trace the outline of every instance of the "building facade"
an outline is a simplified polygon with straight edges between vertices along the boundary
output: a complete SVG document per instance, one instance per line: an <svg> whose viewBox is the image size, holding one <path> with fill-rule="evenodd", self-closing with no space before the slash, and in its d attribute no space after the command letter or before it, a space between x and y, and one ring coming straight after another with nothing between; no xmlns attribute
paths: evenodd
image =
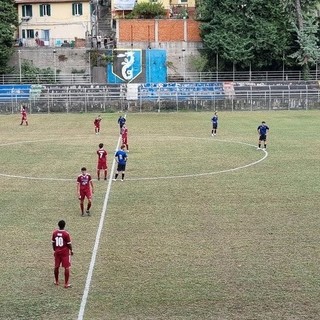
<svg viewBox="0 0 320 320"><path fill-rule="evenodd" d="M19 45L22 46L32 47L36 46L43 47L74 47L76 43L79 39L86 40L91 31L91 8L89 0L76 0L72 1L64 0L15 0L18 10L18 16L19 22L18 33Z"/></svg>

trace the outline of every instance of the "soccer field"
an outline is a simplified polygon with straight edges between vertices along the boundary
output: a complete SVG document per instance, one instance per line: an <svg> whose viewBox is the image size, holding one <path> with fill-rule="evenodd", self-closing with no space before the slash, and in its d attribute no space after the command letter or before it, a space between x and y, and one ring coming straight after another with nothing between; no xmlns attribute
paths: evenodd
<svg viewBox="0 0 320 320"><path fill-rule="evenodd" d="M29 114L29 126L20 126L20 115L0 115L0 175L1 179L0 222L1 259L0 268L0 319L44 319L128 320L237 319L320 319L320 231L319 198L320 186L319 111L288 111L284 112L220 112L218 135L211 137L211 113L128 113L127 118L130 150L125 181L96 181L96 152L99 143L103 142L108 153L109 174L112 173L114 153L119 141L118 114L102 114L101 135L95 135L93 124L96 114ZM74 251L70 281L73 287L69 289L54 285L51 234L60 219L66 220L66 228L71 234ZM95 192L90 217L81 217L76 190L76 179L84 165L94 179ZM267 152L256 150L258 136L256 129L263 119L270 126L270 137ZM59 274L63 281L63 268Z"/></svg>

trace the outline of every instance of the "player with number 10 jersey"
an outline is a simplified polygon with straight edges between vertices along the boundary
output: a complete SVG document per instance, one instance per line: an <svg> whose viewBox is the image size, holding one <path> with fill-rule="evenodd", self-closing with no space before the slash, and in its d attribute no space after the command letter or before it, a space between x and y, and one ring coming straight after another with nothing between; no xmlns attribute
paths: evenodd
<svg viewBox="0 0 320 320"><path fill-rule="evenodd" d="M52 238L52 242L54 246L55 266L56 267L60 267L58 266L62 265L62 267L66 268L70 267L69 250L69 246L71 243L71 239L69 233L65 230L58 230L58 229L53 231Z"/></svg>

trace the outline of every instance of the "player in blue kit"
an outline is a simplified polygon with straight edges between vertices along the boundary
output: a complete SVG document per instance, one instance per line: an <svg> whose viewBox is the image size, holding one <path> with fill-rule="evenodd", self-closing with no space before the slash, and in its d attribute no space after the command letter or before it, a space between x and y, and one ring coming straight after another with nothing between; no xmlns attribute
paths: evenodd
<svg viewBox="0 0 320 320"><path fill-rule="evenodd" d="M261 148L262 141L264 142L264 146L263 149L265 150L267 145L266 143L267 139L267 135L269 131L269 127L266 125L265 121L262 121L261 125L259 125L257 129L259 135L259 139L258 148L256 149L260 150Z"/></svg>
<svg viewBox="0 0 320 320"><path fill-rule="evenodd" d="M122 132L122 128L125 124L126 122L126 118L124 116L120 116L118 119L118 123L120 128L120 135Z"/></svg>
<svg viewBox="0 0 320 320"><path fill-rule="evenodd" d="M218 122L218 117L217 112L214 112L214 114L211 120L212 124L212 136L215 136L217 134Z"/></svg>
<svg viewBox="0 0 320 320"><path fill-rule="evenodd" d="M118 164L117 166L117 170L114 178L113 181L116 181L120 171L122 174L121 181L124 181L124 177L125 173L127 158L127 153L124 151L126 147L123 143L121 146L121 149L116 152L115 157Z"/></svg>

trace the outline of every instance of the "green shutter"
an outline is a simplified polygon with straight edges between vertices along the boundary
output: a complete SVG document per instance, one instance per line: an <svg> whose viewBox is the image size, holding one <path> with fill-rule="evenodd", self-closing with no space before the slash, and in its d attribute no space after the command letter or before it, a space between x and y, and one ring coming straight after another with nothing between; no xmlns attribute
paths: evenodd
<svg viewBox="0 0 320 320"><path fill-rule="evenodd" d="M79 3L78 7L79 5L78 9L79 7L79 13L78 11L79 15L82 15L83 14L82 7L82 3Z"/></svg>
<svg viewBox="0 0 320 320"><path fill-rule="evenodd" d="M41 18L43 15L43 11L44 7L43 9L44 5L40 5L40 14Z"/></svg>
<svg viewBox="0 0 320 320"><path fill-rule="evenodd" d="M72 7L72 15L75 15L75 5L73 2Z"/></svg>
<svg viewBox="0 0 320 320"><path fill-rule="evenodd" d="M50 16L51 16L51 5L49 5L51 4L47 5L47 15Z"/></svg>
<svg viewBox="0 0 320 320"><path fill-rule="evenodd" d="M33 16L32 11L32 5L29 6L30 10L30 15L28 14L31 18Z"/></svg>

